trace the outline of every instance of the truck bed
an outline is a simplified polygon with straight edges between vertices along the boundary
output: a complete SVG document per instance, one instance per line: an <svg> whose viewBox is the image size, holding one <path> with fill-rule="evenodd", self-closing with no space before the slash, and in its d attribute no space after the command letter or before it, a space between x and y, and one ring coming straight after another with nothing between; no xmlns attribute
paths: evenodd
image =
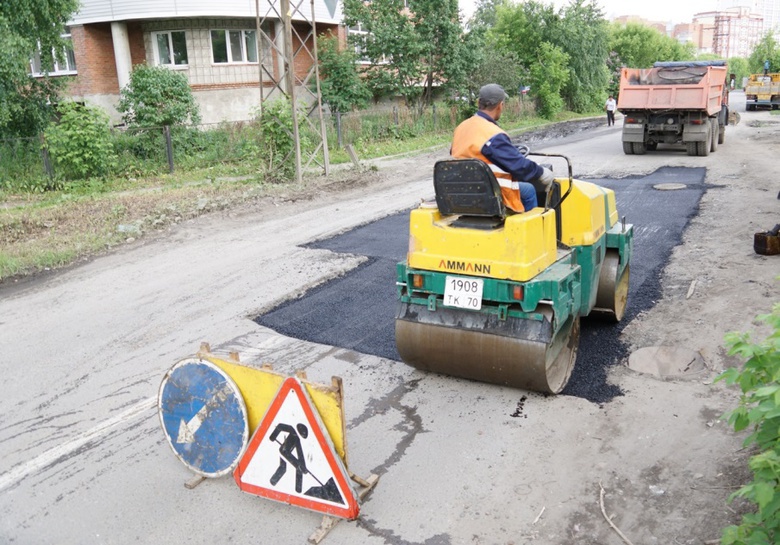
<svg viewBox="0 0 780 545"><path fill-rule="evenodd" d="M618 101L618 108L621 112L641 110L705 110L710 117L721 111L723 93L726 82L726 66L710 66L682 65L678 66L657 66L650 69L639 69L623 68L621 72L620 91Z"/></svg>

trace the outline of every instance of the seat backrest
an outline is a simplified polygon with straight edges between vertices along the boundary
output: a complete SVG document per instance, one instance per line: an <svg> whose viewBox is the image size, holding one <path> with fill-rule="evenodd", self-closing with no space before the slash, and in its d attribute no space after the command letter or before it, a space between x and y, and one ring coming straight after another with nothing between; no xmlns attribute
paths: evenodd
<svg viewBox="0 0 780 545"><path fill-rule="evenodd" d="M454 214L481 217L504 218L507 213L502 199L500 187L495 176L486 163L477 159L455 159L438 161L434 167L434 185L437 205L440 212L447 215Z"/></svg>

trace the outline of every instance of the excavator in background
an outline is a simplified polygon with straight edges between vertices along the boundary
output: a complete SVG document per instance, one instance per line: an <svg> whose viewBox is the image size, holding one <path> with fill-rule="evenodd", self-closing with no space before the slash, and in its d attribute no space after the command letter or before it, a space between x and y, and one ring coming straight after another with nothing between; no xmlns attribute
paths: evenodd
<svg viewBox="0 0 780 545"><path fill-rule="evenodd" d="M395 319L396 348L404 363L428 371L552 394L561 392L571 376L579 342L580 318L598 312L617 322L623 317L627 302L634 227L618 219L614 191L573 178L571 164L565 156L547 155L564 159L568 166L568 177L557 177L549 192L537 187L539 202L545 205L519 215L505 209L497 180L485 162L474 159L437 161L434 168L435 201L422 202L410 215L410 232L407 259L397 265L397 309ZM528 147L519 147L527 156Z"/></svg>

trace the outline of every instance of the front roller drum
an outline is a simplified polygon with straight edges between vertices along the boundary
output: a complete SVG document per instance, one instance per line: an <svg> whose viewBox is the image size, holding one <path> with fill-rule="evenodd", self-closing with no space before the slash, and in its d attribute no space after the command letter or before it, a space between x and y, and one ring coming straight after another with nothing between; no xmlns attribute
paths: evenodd
<svg viewBox="0 0 780 545"><path fill-rule="evenodd" d="M571 316L556 335L550 334L551 324L549 320L541 322L514 318L517 323L496 325L493 320L477 313L439 310L434 312L418 307L413 309L403 304L395 323L396 345L402 361L422 370L545 393L559 393L567 384L575 362L579 339L579 316ZM481 320L484 328L476 327Z"/></svg>

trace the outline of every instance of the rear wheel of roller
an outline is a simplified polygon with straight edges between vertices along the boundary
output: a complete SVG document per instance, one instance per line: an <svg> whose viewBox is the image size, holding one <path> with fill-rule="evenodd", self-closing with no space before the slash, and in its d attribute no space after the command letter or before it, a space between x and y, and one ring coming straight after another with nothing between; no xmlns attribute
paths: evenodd
<svg viewBox="0 0 780 545"><path fill-rule="evenodd" d="M607 314L616 322L620 321L623 317L627 303L630 272L630 265L627 265L618 279L620 261L618 252L614 250L608 250L603 263L599 277L596 305L596 310Z"/></svg>

